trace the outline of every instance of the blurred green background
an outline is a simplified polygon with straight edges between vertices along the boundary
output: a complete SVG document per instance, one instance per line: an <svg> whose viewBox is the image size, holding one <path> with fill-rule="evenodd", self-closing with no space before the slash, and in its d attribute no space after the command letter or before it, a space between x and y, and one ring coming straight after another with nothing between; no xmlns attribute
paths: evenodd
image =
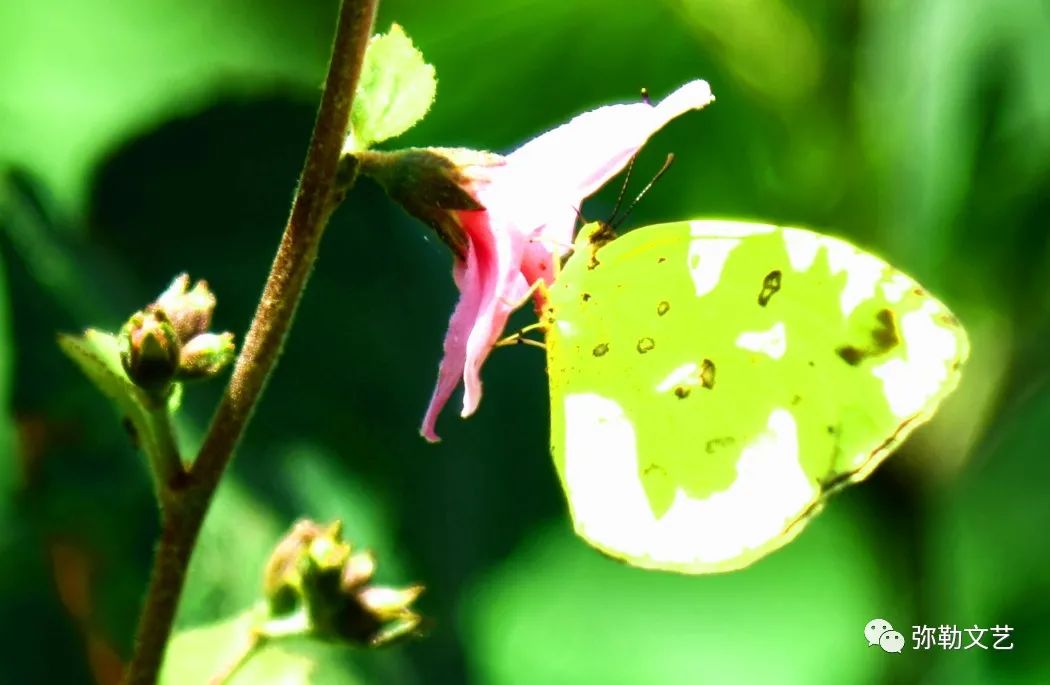
<svg viewBox="0 0 1050 685"><path fill-rule="evenodd" d="M824 228L876 251L938 293L968 326L975 351L962 385L940 414L864 485L847 490L794 544L742 572L718 577L676 577L629 569L599 556L573 537L550 458L543 354L527 348L498 349L485 368L485 401L468 422L447 411L438 428L445 442L431 446L417 436L455 296L447 249L364 179L332 221L285 354L210 516L178 621L184 629L231 617L258 598L262 564L280 535L299 517L343 518L352 541L377 550L383 580L427 584L419 608L433 620L428 638L379 652L292 644L319 682L621 685L721 683L1050 683L1050 496L1050 87L1050 6L1039 0L944 0L809 2L798 0L670 0L650 3L538 0L416 2L391 0L381 5L378 29L399 21L438 71L438 97L428 119L395 143L508 150L579 111L636 97L643 85L657 98L691 78L707 78L719 100L709 109L681 117L653 139L637 162L641 178L673 150L677 163L633 214L631 225L705 216L752 218ZM147 473L112 410L54 345L55 334L92 325L113 330L184 270L208 280L220 297L215 328L244 334L280 234L313 121L336 5L278 0L14 0L0 4L0 562L0 682L115 683L129 648L158 525ZM912 650L913 625L1012 626L1014 650ZM186 393L185 444L198 441L223 384L215 382ZM888 619L909 641L899 656L866 646L862 627L875 617ZM604 216L617 189L614 183L584 207L589 216Z"/></svg>

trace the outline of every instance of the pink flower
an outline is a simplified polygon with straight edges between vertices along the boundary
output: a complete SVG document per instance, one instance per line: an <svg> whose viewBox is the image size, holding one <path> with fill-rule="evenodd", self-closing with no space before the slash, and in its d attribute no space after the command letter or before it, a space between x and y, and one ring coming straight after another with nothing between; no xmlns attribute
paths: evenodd
<svg viewBox="0 0 1050 685"><path fill-rule="evenodd" d="M405 154L442 156L445 184L433 181L416 158L417 169L398 173L376 168L380 165L362 157L361 172L375 176L409 211L430 223L457 253L452 275L461 295L450 319L436 385L420 430L428 441L439 441L435 428L437 417L462 378L464 386L462 417L474 413L481 399L480 368L502 334L509 315L526 300L530 286L538 280L551 281L555 254L571 245L580 203L625 166L652 134L681 113L706 106L713 98L708 83L698 80L683 85L655 106L646 102L606 106L586 113L532 140L505 157L457 150L417 151ZM468 197L449 202L448 180L453 180ZM431 159L429 173L435 172L437 164ZM471 209L447 209L454 206Z"/></svg>

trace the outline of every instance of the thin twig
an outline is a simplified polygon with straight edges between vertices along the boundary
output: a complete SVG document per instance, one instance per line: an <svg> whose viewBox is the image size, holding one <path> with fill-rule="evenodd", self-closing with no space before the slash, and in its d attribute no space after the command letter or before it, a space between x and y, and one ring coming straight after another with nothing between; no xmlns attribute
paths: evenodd
<svg viewBox="0 0 1050 685"><path fill-rule="evenodd" d="M329 69L300 183L278 251L230 381L198 455L184 483L173 491L171 505L162 512L162 531L136 640L135 651L124 681L129 685L148 685L156 682L171 630L193 548L214 493L239 442L255 406L276 363L310 272L328 219L340 196L335 187L335 177L364 54L371 32L378 0L344 0L340 8Z"/></svg>
<svg viewBox="0 0 1050 685"><path fill-rule="evenodd" d="M145 411L146 419L149 423L149 435L143 437L149 442L143 446L151 462L151 470L156 481L157 496L162 509L169 506L173 486L177 487L186 474L175 439L174 428L167 405L165 403L160 406L150 407Z"/></svg>

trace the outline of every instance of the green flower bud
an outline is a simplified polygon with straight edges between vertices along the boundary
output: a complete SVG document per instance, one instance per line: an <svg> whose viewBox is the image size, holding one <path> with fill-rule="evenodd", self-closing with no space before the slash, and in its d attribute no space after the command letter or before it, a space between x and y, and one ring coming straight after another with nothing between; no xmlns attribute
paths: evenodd
<svg viewBox="0 0 1050 685"><path fill-rule="evenodd" d="M153 304L150 308L162 310L177 332L180 342L185 343L208 330L217 300L204 280L200 280L190 289L190 277L185 273L178 276Z"/></svg>
<svg viewBox="0 0 1050 685"><path fill-rule="evenodd" d="M272 616L287 616L302 607L308 617L310 633L321 638L349 641L368 646L379 646L414 634L422 620L410 607L424 589L417 585L403 589L370 586L378 562L370 551L351 553L351 545L343 540L340 521L325 526L303 519L278 545L267 565L263 582Z"/></svg>
<svg viewBox="0 0 1050 685"><path fill-rule="evenodd" d="M418 633L423 618L412 610L411 606L424 590L422 586L417 585L402 589L382 587L369 587L358 593L357 597L360 604L377 626L368 637L369 646L380 647Z"/></svg>
<svg viewBox="0 0 1050 685"><path fill-rule="evenodd" d="M342 584L344 590L351 591L366 585L373 578L377 564L375 557L369 550L352 555L347 561L343 569Z"/></svg>
<svg viewBox="0 0 1050 685"><path fill-rule="evenodd" d="M180 344L176 331L163 312L162 310L139 312L132 316L120 331L119 340L121 363L128 376L135 384L153 394L166 395L177 368L180 354Z"/></svg>
<svg viewBox="0 0 1050 685"><path fill-rule="evenodd" d="M325 528L310 520L304 519L295 523L291 531L280 541L267 562L264 572L263 584L264 594L270 605L270 611L273 616L283 616L291 613L299 606L302 587L302 576L299 569L301 561L313 540L324 533Z"/></svg>
<svg viewBox="0 0 1050 685"><path fill-rule="evenodd" d="M215 376L233 361L236 355L233 333L204 333L195 336L183 345L179 358L177 374L178 379L183 380L209 378Z"/></svg>
<svg viewBox="0 0 1050 685"><path fill-rule="evenodd" d="M386 622L401 618L411 612L410 607L423 591L423 587L417 585L402 589L383 587L369 587L362 590L358 593L358 598L362 605L380 622Z"/></svg>

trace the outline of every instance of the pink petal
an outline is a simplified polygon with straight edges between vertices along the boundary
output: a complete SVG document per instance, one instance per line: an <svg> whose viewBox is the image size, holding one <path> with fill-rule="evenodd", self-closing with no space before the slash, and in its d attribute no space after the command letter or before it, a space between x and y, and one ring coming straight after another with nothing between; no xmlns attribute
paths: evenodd
<svg viewBox="0 0 1050 685"><path fill-rule="evenodd" d="M544 205L550 207L557 203L575 207L621 170L651 136L671 120L689 110L702 108L714 99L707 81L696 80L682 86L655 106L643 102L606 106L583 114L527 143L507 157L508 166L518 174L531 176L530 189L533 195L545 194ZM545 238L571 244L573 223L564 221L543 231Z"/></svg>
<svg viewBox="0 0 1050 685"><path fill-rule="evenodd" d="M686 111L703 107L713 99L706 81L687 83L655 106L645 103L607 106L581 115L519 148L499 165L486 165L470 189L486 210L457 212L457 219L469 239L466 259L455 263L453 274L461 295L450 321L436 385L420 431L431 442L439 440L434 428L437 417L461 379L464 384L462 417L474 413L481 398L480 368L503 331L510 316L535 280L553 281L553 253L565 252L571 245L579 204L621 169L655 131Z"/></svg>
<svg viewBox="0 0 1050 685"><path fill-rule="evenodd" d="M463 372L464 388L462 417L469 416L475 411L481 398L480 369L496 341L502 334L511 313L519 306L528 286L521 274L520 267L526 240L521 234L497 219L501 215L490 210L486 212L472 212L475 216L464 219L473 241L484 246L484 252L479 249L479 262L482 268L482 296L474 326L468 338L465 365Z"/></svg>
<svg viewBox="0 0 1050 685"><path fill-rule="evenodd" d="M578 207L583 198L572 204L566 204L560 208L551 206L548 220L533 234L525 248L521 263L521 271L527 283L531 284L542 279L549 285L554 281L553 254L567 254L572 248L571 238L579 218ZM560 236L568 236L570 240L561 240Z"/></svg>
<svg viewBox="0 0 1050 685"><path fill-rule="evenodd" d="M466 357L467 340L477 318L482 295L480 284L480 271L477 265L477 254L470 244L465 262L455 262L453 276L460 291L460 298L451 316L444 342L444 354L439 366L438 379L423 420L420 433L429 442L438 442L441 438L435 433L436 419L462 378Z"/></svg>
<svg viewBox="0 0 1050 685"><path fill-rule="evenodd" d="M467 259L453 266L453 276L461 295L450 321L444 344L444 355L439 367L438 380L421 427L421 435L433 443L440 439L435 430L437 418L461 379L464 385L462 416L467 417L476 410L482 395L480 369L505 327L508 318L520 303L528 288L519 270L526 239L517 232L504 227L493 228L491 211L459 212L460 223L469 236Z"/></svg>

